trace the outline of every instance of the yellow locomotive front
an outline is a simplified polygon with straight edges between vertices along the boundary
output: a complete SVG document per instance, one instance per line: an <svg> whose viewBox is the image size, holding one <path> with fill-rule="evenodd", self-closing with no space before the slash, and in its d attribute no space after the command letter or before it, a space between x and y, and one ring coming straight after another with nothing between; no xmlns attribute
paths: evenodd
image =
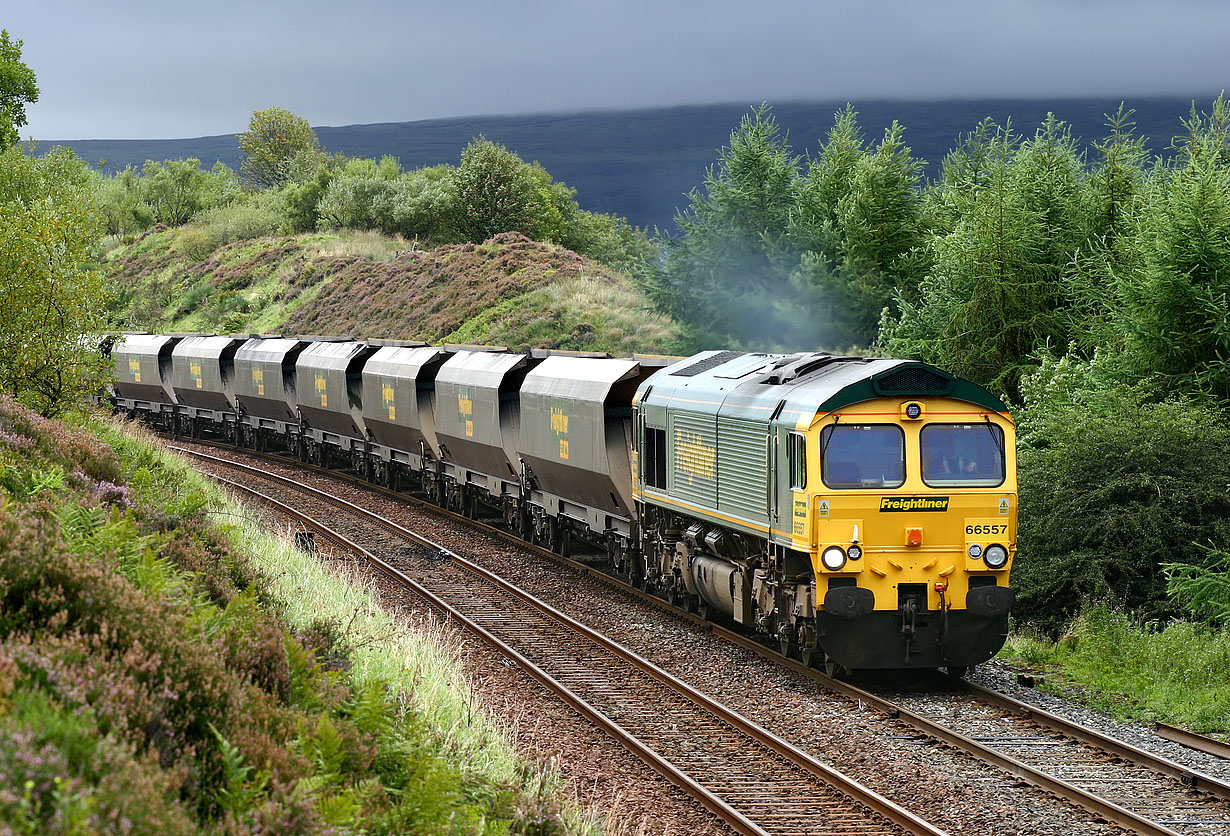
<svg viewBox="0 0 1230 836"><path fill-rule="evenodd" d="M1017 499L1014 426L1007 412L969 401L949 398L875 398L816 415L796 429L805 436L808 455L806 486L794 490L795 540L805 542L813 561L816 603L815 635L799 635L800 646L821 648L825 657L849 668L946 667L956 672L988 659L1003 645L1014 594L1007 584L1016 544Z"/></svg>
<svg viewBox="0 0 1230 836"><path fill-rule="evenodd" d="M798 651L807 662L835 669L968 667L988 659L1003 645L1014 594L1007 584L1017 534L1014 426L1002 401L980 386L920 362L807 353L780 356L708 351L663 369L641 384L636 399L636 496L640 547L632 553L630 579L778 640L785 653Z"/></svg>

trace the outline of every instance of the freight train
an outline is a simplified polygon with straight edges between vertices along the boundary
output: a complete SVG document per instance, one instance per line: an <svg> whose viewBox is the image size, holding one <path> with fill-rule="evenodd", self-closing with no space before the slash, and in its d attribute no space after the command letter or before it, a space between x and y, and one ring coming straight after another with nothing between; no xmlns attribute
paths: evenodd
<svg viewBox="0 0 1230 836"><path fill-rule="evenodd" d="M411 490L463 515L495 517L524 539L563 554L587 550L625 580L709 618L732 621L779 643L782 650L830 672L878 668L944 668L957 675L999 651L1016 594L1008 584L1017 530L1015 428L1004 403L982 387L920 362L811 353L773 354L710 350L685 358L603 356L341 338L125 334L112 344L114 407L171 432L291 455L305 462L350 472L393 490Z"/></svg>

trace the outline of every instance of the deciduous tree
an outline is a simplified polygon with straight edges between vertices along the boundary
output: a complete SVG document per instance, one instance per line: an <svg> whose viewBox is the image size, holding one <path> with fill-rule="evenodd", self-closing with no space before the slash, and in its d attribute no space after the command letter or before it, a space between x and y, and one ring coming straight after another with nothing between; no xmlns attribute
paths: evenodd
<svg viewBox="0 0 1230 836"><path fill-rule="evenodd" d="M0 387L41 412L51 414L78 403L82 395L100 385L101 371L97 346L104 290L100 277L86 266L94 259L99 227L93 208L94 187L87 166L70 152L59 148L39 158L13 146L0 153L0 276L0 312Z"/></svg>
<svg viewBox="0 0 1230 836"><path fill-rule="evenodd" d="M517 231L532 237L537 221L536 211L539 204L538 183L526 163L505 147L480 136L472 141L462 152L460 164L453 175L453 190L455 197L453 228L462 240L480 242L500 232Z"/></svg>
<svg viewBox="0 0 1230 836"><path fill-rule="evenodd" d="M0 151L10 147L19 142L19 129L27 124L24 105L38 101L39 93L34 72L21 61L22 40L11 40L8 30L0 30Z"/></svg>
<svg viewBox="0 0 1230 836"><path fill-rule="evenodd" d="M298 155L319 149L319 141L314 131L306 120L283 108L273 107L254 112L249 123L249 130L238 135L238 144L243 156L240 169L254 183L267 187L278 187L289 179L292 165Z"/></svg>

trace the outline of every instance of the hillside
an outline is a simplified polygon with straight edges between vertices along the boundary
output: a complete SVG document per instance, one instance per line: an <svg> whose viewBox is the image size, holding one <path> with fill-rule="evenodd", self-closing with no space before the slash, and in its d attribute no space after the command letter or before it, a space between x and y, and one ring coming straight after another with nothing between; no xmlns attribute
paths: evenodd
<svg viewBox="0 0 1230 836"><path fill-rule="evenodd" d="M688 204L684 194L702 182L705 171L753 102L620 111L475 117L316 128L321 143L331 152L375 159L387 154L397 157L405 168L456 162L465 145L478 134L505 145L524 159L539 161L557 178L577 189L583 209L614 213L644 227L672 228L675 210ZM1031 135L1050 110L1073 126L1073 134L1087 142L1104 137L1104 115L1118 110L1119 99L1059 99L1037 100L981 99L924 101L854 101L867 138L878 139L895 118L903 124L915 157L927 161L926 176L934 177L945 154L985 117L1011 122L1015 130ZM219 161L238 169L239 151L234 134L186 139L79 140L43 140L40 148L69 145L85 160L111 173L145 161L197 157L206 169ZM1126 101L1136 112L1137 133L1147 138L1150 153L1166 155L1172 136L1184 132L1180 120L1188 114L1193 98L1204 108L1216 93L1196 92L1189 97L1141 98ZM846 104L842 101L775 103L774 112L796 153L814 153L832 125L834 112Z"/></svg>
<svg viewBox="0 0 1230 836"><path fill-rule="evenodd" d="M614 355L669 351L679 329L673 323L648 309L642 296L626 279L566 249L507 232L480 244L450 245L428 250L404 250L406 243L372 233L316 234L235 242L213 251L194 227L156 229L108 252L105 269L113 294L113 327L123 330L324 334L448 343L500 344L516 349L537 347L610 352Z"/></svg>

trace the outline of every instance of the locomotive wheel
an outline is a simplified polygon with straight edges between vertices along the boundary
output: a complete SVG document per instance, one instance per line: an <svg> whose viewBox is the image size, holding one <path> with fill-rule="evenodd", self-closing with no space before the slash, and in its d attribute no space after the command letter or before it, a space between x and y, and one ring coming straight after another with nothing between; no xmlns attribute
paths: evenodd
<svg viewBox="0 0 1230 836"><path fill-rule="evenodd" d="M947 666L946 670L949 676L958 679L963 679L968 671L968 666Z"/></svg>
<svg viewBox="0 0 1230 836"><path fill-rule="evenodd" d="M791 635L783 635L779 637L779 648L782 655L788 658L791 658L795 649L795 644Z"/></svg>

